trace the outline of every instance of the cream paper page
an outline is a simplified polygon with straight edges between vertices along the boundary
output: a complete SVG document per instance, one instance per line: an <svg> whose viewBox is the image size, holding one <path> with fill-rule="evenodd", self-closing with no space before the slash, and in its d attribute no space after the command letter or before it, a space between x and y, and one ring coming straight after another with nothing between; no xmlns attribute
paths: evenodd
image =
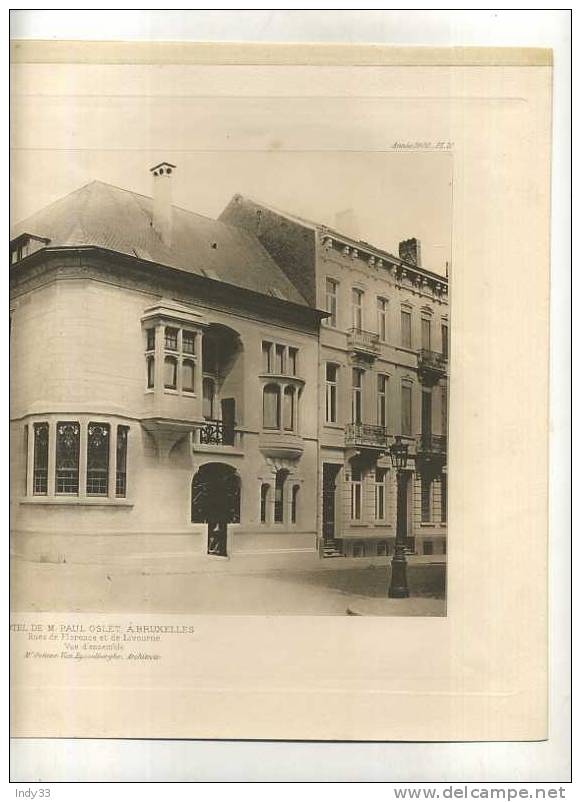
<svg viewBox="0 0 581 802"><path fill-rule="evenodd" d="M72 173L103 169L109 153L122 151L131 167L140 170L149 151L163 151L167 141L154 117L169 106L174 120L206 104L210 121L178 148L198 154L217 149L216 169L229 170L233 159L255 159L256 169L267 169L273 158L304 171L306 196L321 164L344 174L356 194L394 159L446 160L452 178L450 300L451 319L447 616L438 617L146 615L135 609L113 614L78 613L59 602L53 612L12 612L12 732L13 736L82 737L237 738L347 740L535 740L547 735L547 451L551 55L543 51L417 50L374 48L266 48L18 43L13 51L12 210L35 210L34 195L42 189L43 151ZM26 652L50 651L52 633L71 632L80 624L103 640L111 660L31 659ZM75 139L76 118L83 115L83 103L110 110L87 142ZM137 644L151 660L116 659ZM211 114L229 123L229 138L217 137ZM156 628L157 641L130 640L147 626Z"/></svg>

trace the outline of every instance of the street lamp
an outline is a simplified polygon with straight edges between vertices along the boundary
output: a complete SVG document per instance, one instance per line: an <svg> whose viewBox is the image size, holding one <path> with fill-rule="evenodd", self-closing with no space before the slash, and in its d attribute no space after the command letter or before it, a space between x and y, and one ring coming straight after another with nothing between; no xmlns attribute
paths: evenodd
<svg viewBox="0 0 581 802"><path fill-rule="evenodd" d="M401 436L395 436L395 442L389 449L392 465L396 471L397 483L396 532L395 545L395 551L392 561L391 581L388 593L388 598L409 598L409 591L407 581L406 543L406 533L404 527L405 519L402 513L405 508L406 501L405 494L404 471L407 465L408 453L408 444L402 443Z"/></svg>

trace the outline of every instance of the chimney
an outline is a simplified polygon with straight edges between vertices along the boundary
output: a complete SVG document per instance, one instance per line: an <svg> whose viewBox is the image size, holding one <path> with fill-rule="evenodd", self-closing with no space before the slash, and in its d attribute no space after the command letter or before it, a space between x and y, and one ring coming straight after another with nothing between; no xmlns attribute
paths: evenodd
<svg viewBox="0 0 581 802"><path fill-rule="evenodd" d="M410 239L399 242L399 255L400 259L421 268L421 244L419 240L415 238L410 238Z"/></svg>
<svg viewBox="0 0 581 802"><path fill-rule="evenodd" d="M172 175L176 166L167 162L162 162L149 169L153 178L153 227L156 232L164 244L169 247L171 246L172 224Z"/></svg>
<svg viewBox="0 0 581 802"><path fill-rule="evenodd" d="M356 215L352 207L338 212L335 215L335 227L337 231L355 240L359 240L359 229Z"/></svg>

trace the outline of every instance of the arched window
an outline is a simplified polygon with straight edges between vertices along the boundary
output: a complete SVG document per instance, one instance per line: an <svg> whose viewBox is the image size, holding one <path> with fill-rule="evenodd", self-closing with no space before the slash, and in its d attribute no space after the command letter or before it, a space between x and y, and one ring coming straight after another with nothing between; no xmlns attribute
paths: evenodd
<svg viewBox="0 0 581 802"><path fill-rule="evenodd" d="M195 363L191 360L184 360L182 364L182 390L188 392L194 392L195 388Z"/></svg>
<svg viewBox="0 0 581 802"><path fill-rule="evenodd" d="M167 389L177 389L177 359L174 357L166 356L164 360L164 387Z"/></svg>
<svg viewBox="0 0 581 802"><path fill-rule="evenodd" d="M280 429L280 389L278 385L274 384L269 384L264 387L263 394L263 427L269 429Z"/></svg>
<svg viewBox="0 0 581 802"><path fill-rule="evenodd" d="M147 388L150 389L154 387L155 381L155 360L153 356L147 356Z"/></svg>
<svg viewBox="0 0 581 802"><path fill-rule="evenodd" d="M261 485L260 508L260 519L262 523L267 522L268 514L268 504L270 493L270 485L266 483Z"/></svg>
<svg viewBox="0 0 581 802"><path fill-rule="evenodd" d="M210 420L214 419L215 384L213 379L206 377L203 380L203 415L205 419Z"/></svg>
<svg viewBox="0 0 581 802"><path fill-rule="evenodd" d="M276 475L275 484L274 513L274 523L282 523L284 520L284 486L289 472L285 469L279 469Z"/></svg>
<svg viewBox="0 0 581 802"><path fill-rule="evenodd" d="M298 502L300 489L300 485L294 485L292 489L291 506L291 523L295 524L297 522L298 506Z"/></svg>
<svg viewBox="0 0 581 802"><path fill-rule="evenodd" d="M294 431L295 427L295 416L296 412L295 407L295 388L292 386L286 386L284 392L283 421L284 431Z"/></svg>

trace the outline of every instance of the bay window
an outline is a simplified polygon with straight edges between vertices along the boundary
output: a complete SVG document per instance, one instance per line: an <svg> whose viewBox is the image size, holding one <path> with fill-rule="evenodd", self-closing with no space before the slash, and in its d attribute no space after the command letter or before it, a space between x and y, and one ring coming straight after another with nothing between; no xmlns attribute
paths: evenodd
<svg viewBox="0 0 581 802"><path fill-rule="evenodd" d="M27 447L27 494L31 496L51 496L75 497L78 503L83 503L83 499L101 498L125 498L127 486L127 453L129 426L120 424L114 426L109 421L85 420L49 421L33 422L29 427L33 434Z"/></svg>

